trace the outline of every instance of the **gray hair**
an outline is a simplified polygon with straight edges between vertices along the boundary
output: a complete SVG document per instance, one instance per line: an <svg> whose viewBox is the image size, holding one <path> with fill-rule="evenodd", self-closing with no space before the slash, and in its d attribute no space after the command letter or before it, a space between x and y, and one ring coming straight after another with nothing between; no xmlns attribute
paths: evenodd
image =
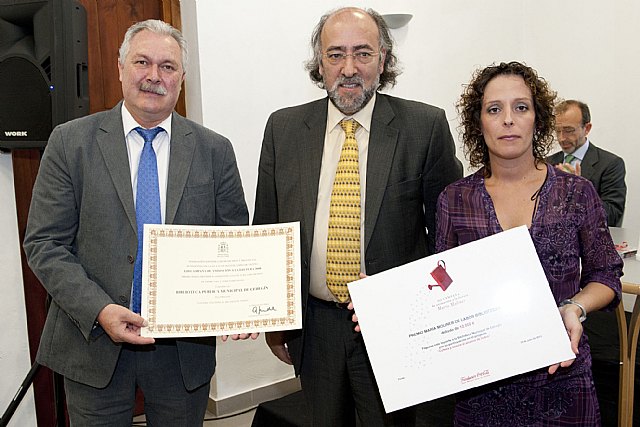
<svg viewBox="0 0 640 427"><path fill-rule="evenodd" d="M393 51L393 39L390 33L389 28L381 15L374 10L370 9L362 10L373 19L377 26L379 33L379 48L384 49L386 53L378 89L383 89L388 86L393 87L396 83L396 77L402 72L397 65L398 60ZM357 8L346 7L334 10L327 13L321 17L312 34L311 41L311 45L313 52L313 57L305 63L305 67L309 73L311 79L319 88L324 88L323 78L319 71L323 55L321 43L321 35L324 27L328 19L334 15L344 10Z"/></svg>
<svg viewBox="0 0 640 427"><path fill-rule="evenodd" d="M148 19L150 20L141 21L134 24L130 27L125 34L124 39L120 47L118 60L121 65L123 65L125 59L129 52L131 41L136 34L144 30L147 30L159 35L170 36L174 38L180 47L182 55L182 68L184 72L186 72L188 56L188 51L187 42L181 32L166 22L160 20Z"/></svg>

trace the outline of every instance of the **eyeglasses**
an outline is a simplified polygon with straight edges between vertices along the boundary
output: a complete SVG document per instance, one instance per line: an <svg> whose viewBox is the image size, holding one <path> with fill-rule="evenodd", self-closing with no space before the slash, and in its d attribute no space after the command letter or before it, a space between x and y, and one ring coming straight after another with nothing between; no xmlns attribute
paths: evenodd
<svg viewBox="0 0 640 427"><path fill-rule="evenodd" d="M555 131L557 135L565 134L566 135L570 135L574 134L577 130L577 128L571 127L563 127L561 128L556 128Z"/></svg>
<svg viewBox="0 0 640 427"><path fill-rule="evenodd" d="M368 64L372 62L374 58L380 54L379 52L363 51L360 51L349 54L342 52L328 52L323 54L323 55L331 65L336 65L341 64L346 61L346 58L350 56L357 62L361 64Z"/></svg>

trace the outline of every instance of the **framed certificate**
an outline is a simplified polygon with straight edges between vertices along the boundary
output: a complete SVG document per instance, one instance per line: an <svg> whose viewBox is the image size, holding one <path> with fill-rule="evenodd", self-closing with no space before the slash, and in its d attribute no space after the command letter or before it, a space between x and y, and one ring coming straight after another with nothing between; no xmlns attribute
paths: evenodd
<svg viewBox="0 0 640 427"><path fill-rule="evenodd" d="M145 225L144 234L142 295L142 315L148 322L148 326L142 329L141 335L155 337L188 337L225 335L248 332L261 332L301 328L299 223L292 223L256 226L227 226L223 227L167 225Z"/></svg>

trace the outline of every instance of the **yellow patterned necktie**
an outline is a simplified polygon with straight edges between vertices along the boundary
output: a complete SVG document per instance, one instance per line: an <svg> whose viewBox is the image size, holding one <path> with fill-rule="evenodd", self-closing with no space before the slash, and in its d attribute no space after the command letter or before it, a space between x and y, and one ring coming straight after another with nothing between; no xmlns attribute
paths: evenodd
<svg viewBox="0 0 640 427"><path fill-rule="evenodd" d="M359 152L355 134L360 125L356 120L342 120L340 124L346 135L338 163L330 200L329 222L327 242L327 286L336 299L343 303L350 298L346 284L359 278L360 268L360 214L361 208L359 164Z"/></svg>

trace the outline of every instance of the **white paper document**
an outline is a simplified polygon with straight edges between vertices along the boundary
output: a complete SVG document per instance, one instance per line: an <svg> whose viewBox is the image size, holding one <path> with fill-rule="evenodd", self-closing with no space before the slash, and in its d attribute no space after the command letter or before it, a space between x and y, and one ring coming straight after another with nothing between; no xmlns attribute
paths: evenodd
<svg viewBox="0 0 640 427"><path fill-rule="evenodd" d="M142 329L142 335L159 338L227 335L235 333L277 331L301 328L299 222L256 226L228 226L222 227L166 225L145 225L143 255L142 315L148 322L148 326Z"/></svg>
<svg viewBox="0 0 640 427"><path fill-rule="evenodd" d="M389 270L349 284L349 289L385 409L389 412L574 358L569 339L536 252L526 227L522 226Z"/></svg>

